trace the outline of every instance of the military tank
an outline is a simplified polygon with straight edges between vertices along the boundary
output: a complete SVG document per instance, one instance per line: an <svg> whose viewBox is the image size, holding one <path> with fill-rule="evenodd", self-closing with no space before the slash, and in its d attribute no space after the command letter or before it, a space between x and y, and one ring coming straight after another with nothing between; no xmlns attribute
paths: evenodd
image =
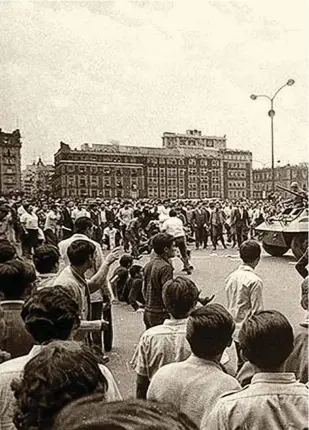
<svg viewBox="0 0 309 430"><path fill-rule="evenodd" d="M280 189L289 192L293 195L304 198L303 206L299 207L287 207L278 215L270 217L255 229L262 241L262 246L267 253L273 256L283 256L290 248L297 260L301 257L306 250L308 245L308 217L309 213L308 208L308 199L300 194L280 186L276 187Z"/></svg>

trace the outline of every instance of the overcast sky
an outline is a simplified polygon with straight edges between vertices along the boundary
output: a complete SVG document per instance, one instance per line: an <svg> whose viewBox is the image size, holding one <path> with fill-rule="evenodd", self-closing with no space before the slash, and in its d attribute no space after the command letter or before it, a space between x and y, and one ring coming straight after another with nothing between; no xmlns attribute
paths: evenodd
<svg viewBox="0 0 309 430"><path fill-rule="evenodd" d="M83 143L104 143L114 139L123 144L151 146L160 146L163 131L182 132L191 128L202 130L203 134L222 136L226 133L228 147L251 150L258 167L270 162L270 120L268 116L269 103L265 98L253 101L249 97L251 93L271 95L290 78L295 79L295 86L284 88L275 100L275 159L285 163L298 163L307 159L308 69L308 19L307 0L190 0L130 2L126 1L55 2L0 1L1 24L0 29L1 80L0 127L5 131L12 131L18 124L23 137L23 164L31 162L35 157L42 156L45 161L51 162L61 140L77 148Z"/></svg>

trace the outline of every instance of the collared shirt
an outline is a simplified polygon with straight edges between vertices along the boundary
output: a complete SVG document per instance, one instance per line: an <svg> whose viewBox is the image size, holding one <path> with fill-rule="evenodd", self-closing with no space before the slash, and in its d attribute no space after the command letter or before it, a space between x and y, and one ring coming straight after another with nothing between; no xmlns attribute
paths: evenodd
<svg viewBox="0 0 309 430"><path fill-rule="evenodd" d="M89 289L86 280L79 275L71 266L67 266L60 273L53 281L53 285L60 285L67 289L73 297L79 304L80 313L82 320L87 320L91 319L90 296Z"/></svg>
<svg viewBox="0 0 309 430"><path fill-rule="evenodd" d="M155 326L145 331L142 335L136 348L130 363L135 372L139 375L147 376L150 381L155 373L163 366L167 364L184 361L191 355L191 349L186 337L186 327L188 318L182 319L166 319L162 325ZM237 370L237 354L234 341L231 346L227 348L222 355L221 362L227 372L235 377Z"/></svg>
<svg viewBox="0 0 309 430"><path fill-rule="evenodd" d="M59 276L59 273L51 273L41 274L37 273L36 287L38 291L44 288L53 286L54 284L55 279Z"/></svg>
<svg viewBox="0 0 309 430"><path fill-rule="evenodd" d="M220 366L214 362L199 358L192 354L188 359L182 362L169 364L160 368L154 376L150 384L147 394L147 399L163 402L170 403L177 409L183 412L199 427L203 416L208 415L222 394L232 390L240 389L240 386L236 379L224 372Z"/></svg>
<svg viewBox="0 0 309 430"><path fill-rule="evenodd" d="M175 362L183 361L189 357L191 353L189 344L186 339L186 328L187 318L184 319L173 319L165 320L163 324L151 328L145 331L140 338L139 343L135 351L130 364L134 370L138 375L147 376L150 381L154 374L164 365Z"/></svg>
<svg viewBox="0 0 309 430"><path fill-rule="evenodd" d="M91 239L87 236L83 234L74 234L73 236L67 239L61 241L58 246L60 253L61 259L63 260L62 267L67 266L70 264L67 254L67 250L72 243L77 240L84 240L92 243L95 247L95 255L94 253L95 261L95 271L93 272L86 272L85 277L91 277L94 273L99 270L102 264L104 259L102 249L99 243ZM91 296L91 302L98 302L102 301L101 291L95 291ZM111 296L111 292L108 286L108 282L105 282L102 287L105 295L110 298Z"/></svg>
<svg viewBox="0 0 309 430"><path fill-rule="evenodd" d="M203 417L201 429L218 430L222 430L226 429L230 430L247 429L253 430L268 429L304 429L308 428L308 388L303 384L297 381L293 373L257 373L254 376L250 385L235 393L228 393L221 398L209 416Z"/></svg>
<svg viewBox="0 0 309 430"><path fill-rule="evenodd" d="M253 269L249 266L242 263L238 268L238 269L229 275L225 282L226 286L225 289L227 297L227 306L228 310L232 315L235 321L236 326L234 337L237 341L240 328L245 319L246 319L256 312L263 309L263 284L261 279L255 274Z"/></svg>
<svg viewBox="0 0 309 430"><path fill-rule="evenodd" d="M30 360L38 354L45 347L41 345L34 345L29 354L0 364L0 430L11 430L15 429L12 420L14 415L15 403L14 395L11 389L11 384L14 379L21 377L23 369ZM99 364L100 369L107 380L108 384L108 388L106 394L106 401L109 402L122 400L122 398L114 378L113 376L107 367Z"/></svg>
<svg viewBox="0 0 309 430"><path fill-rule="evenodd" d="M143 294L145 298L145 303L146 309L154 311L165 312L165 308L162 297L162 289L164 284L169 280L173 279L173 267L171 263L155 253L154 252L154 257L145 265L144 270L144 283Z"/></svg>
<svg viewBox="0 0 309 430"><path fill-rule="evenodd" d="M164 231L168 234L172 235L175 238L184 237L185 235L183 227L183 223L179 218L175 217L171 217L164 221L164 222L162 226L162 231Z"/></svg>

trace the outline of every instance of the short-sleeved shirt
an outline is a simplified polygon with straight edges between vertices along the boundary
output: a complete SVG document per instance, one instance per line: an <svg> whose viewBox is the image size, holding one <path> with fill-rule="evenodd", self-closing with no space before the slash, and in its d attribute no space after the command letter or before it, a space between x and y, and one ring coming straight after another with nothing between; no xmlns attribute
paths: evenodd
<svg viewBox="0 0 309 430"><path fill-rule="evenodd" d="M240 386L236 379L224 372L219 364L191 355L188 359L182 362L169 364L160 368L152 379L147 394L147 399L165 403L169 403L177 409L183 412L199 427L202 419L204 415L208 415L222 394L232 390L240 389Z"/></svg>
<svg viewBox="0 0 309 430"><path fill-rule="evenodd" d="M38 230L38 218L36 214L34 213L31 214L27 212L26 212L22 214L20 218L21 223L24 224L26 229L33 230Z"/></svg>
<svg viewBox="0 0 309 430"><path fill-rule="evenodd" d="M182 319L166 319L162 325L152 327L143 333L136 348L130 363L135 372L139 375L144 376L151 380L155 373L163 366L167 364L184 361L191 355L191 349L186 337L186 327L188 318ZM221 363L229 375L235 376L237 371L237 353L234 341L231 346L225 349L221 359Z"/></svg>
<svg viewBox="0 0 309 430"><path fill-rule="evenodd" d="M56 213L52 210L50 210L46 215L45 225L44 226L44 230L51 230L55 233L56 232L58 217Z"/></svg>
<svg viewBox="0 0 309 430"><path fill-rule="evenodd" d="M269 429L304 429L308 428L308 388L303 384L297 381L293 373L258 373L253 376L251 384L236 393L229 393L223 396L212 411L210 415L205 415L202 420L201 427L202 430L210 429L215 430L229 430L248 429L252 430Z"/></svg>
<svg viewBox="0 0 309 430"><path fill-rule="evenodd" d="M175 362L183 361L189 357L191 353L190 347L186 339L186 328L187 318L184 319L171 319L165 320L163 324L151 328L145 331L140 338L139 343L135 351L130 364L134 370L138 375L147 376L150 381L154 374L164 365Z"/></svg>
<svg viewBox="0 0 309 430"><path fill-rule="evenodd" d="M172 235L175 239L176 238L184 237L185 235L183 227L183 222L177 217L171 217L167 219L163 223L162 227L162 231L164 231L168 234Z"/></svg>

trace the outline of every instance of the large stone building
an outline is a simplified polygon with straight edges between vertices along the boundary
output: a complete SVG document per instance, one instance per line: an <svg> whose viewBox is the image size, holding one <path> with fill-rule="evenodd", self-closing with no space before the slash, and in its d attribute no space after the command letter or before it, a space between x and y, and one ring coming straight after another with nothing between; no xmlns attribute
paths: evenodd
<svg viewBox="0 0 309 430"><path fill-rule="evenodd" d="M1 195L7 195L15 193L20 191L21 185L21 153L21 137L20 132L18 129L10 133L3 132L0 127L0 191Z"/></svg>
<svg viewBox="0 0 309 430"><path fill-rule="evenodd" d="M156 198L187 198L191 199L206 198L232 198L251 197L252 187L252 154L248 151L241 151L226 149L226 137L203 136L201 132L196 130L187 130L186 134L163 133L163 147L150 147L124 146L117 143L107 144L83 144L80 150L72 150L69 145L61 142L59 151L55 154L55 178L54 182L56 195L63 197L99 197L110 198L114 197L133 198L139 197Z"/></svg>
<svg viewBox="0 0 309 430"><path fill-rule="evenodd" d="M52 183L54 172L54 166L50 164L44 164L40 157L37 162L33 162L33 164L27 165L25 169L22 172L22 189L24 193L25 197L38 196L47 195L52 192Z"/></svg>
<svg viewBox="0 0 309 430"><path fill-rule="evenodd" d="M292 182L298 182L299 186L305 190L307 190L308 186L308 163L302 163L298 165L291 165L279 166L275 167L275 186L280 185L284 187L289 189ZM267 197L272 191L272 179L271 168L263 168L259 169L253 169L253 198L258 199L268 198ZM283 196L288 198L292 195L286 192L282 192ZM281 190L276 189L277 192Z"/></svg>

